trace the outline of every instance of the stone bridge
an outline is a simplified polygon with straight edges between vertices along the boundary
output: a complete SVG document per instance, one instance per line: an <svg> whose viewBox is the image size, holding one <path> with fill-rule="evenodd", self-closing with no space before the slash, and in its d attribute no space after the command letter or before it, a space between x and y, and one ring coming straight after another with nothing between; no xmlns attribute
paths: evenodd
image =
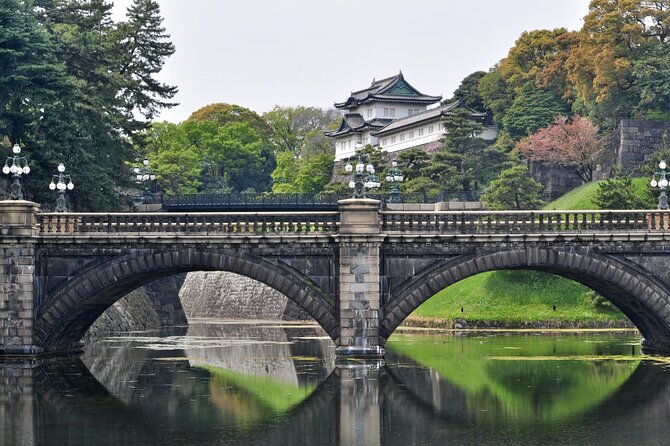
<svg viewBox="0 0 670 446"><path fill-rule="evenodd" d="M340 211L289 213L41 213L37 204L24 201L0 201L0 317L1 355L55 354L81 350L81 337L100 314L128 292L161 277L191 271L230 271L258 280L283 293L311 315L336 343L338 355L383 356L385 341L412 311L440 290L464 278L486 271L505 269L531 269L557 274L583 283L619 307L643 334L645 347L670 353L670 216L668 211L580 211L416 212L381 211L377 200L352 199L340 201Z"/></svg>

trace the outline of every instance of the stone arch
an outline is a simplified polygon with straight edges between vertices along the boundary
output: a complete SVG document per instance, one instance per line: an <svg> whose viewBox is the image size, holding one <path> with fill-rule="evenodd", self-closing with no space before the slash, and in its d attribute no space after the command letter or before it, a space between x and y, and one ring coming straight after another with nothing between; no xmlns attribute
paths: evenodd
<svg viewBox="0 0 670 446"><path fill-rule="evenodd" d="M428 271L411 278L395 290L390 301L384 305L384 313L380 321L380 335L385 341L403 320L422 303L442 289L465 278L487 271L506 269L531 269L556 274L575 280L594 290L617 306L641 332L644 337L643 345L651 349L670 352L670 312L669 291L663 283L641 267L613 257L592 253L565 252L547 248L529 247L528 248L461 256L454 259L435 270Z"/></svg>
<svg viewBox="0 0 670 446"><path fill-rule="evenodd" d="M90 325L111 305L130 291L158 278L184 272L200 270L210 271L219 270L233 272L259 281L281 292L312 316L334 341L339 335L339 324L336 314L336 304L330 296L305 276L287 266L278 265L257 257L236 251L226 252L191 249L156 252L134 252L108 261L83 272L79 277L67 283L46 299L46 303L37 310L35 328L37 344L47 352L59 352L80 349L79 342Z"/></svg>

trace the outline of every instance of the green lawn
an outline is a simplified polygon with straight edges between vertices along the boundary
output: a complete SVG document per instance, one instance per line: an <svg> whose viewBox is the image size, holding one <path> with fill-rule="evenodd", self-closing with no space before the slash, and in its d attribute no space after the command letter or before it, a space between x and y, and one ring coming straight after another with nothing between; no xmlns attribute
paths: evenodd
<svg viewBox="0 0 670 446"><path fill-rule="evenodd" d="M411 314L412 321L437 325L452 326L456 320L465 321L466 325L520 327L531 325L560 326L602 326L619 325L628 319L609 304L602 305L604 301L595 299L588 288L569 279L553 275L530 271L493 271L468 278L449 287L431 298ZM599 182L592 182L583 185L544 206L543 210L583 210L596 209L595 196ZM637 196L645 197L648 178L635 178L632 182Z"/></svg>
<svg viewBox="0 0 670 446"><path fill-rule="evenodd" d="M546 204L542 209L545 210L588 210L597 209L598 206L595 203L595 196L600 182L590 182L570 191L557 199ZM647 184L650 179L644 178L633 178L633 187L637 196L642 197L646 197Z"/></svg>
<svg viewBox="0 0 670 446"><path fill-rule="evenodd" d="M495 271L479 274L461 281L443 290L425 302L412 313L410 322L415 322L421 319L434 325L452 326L457 320L467 326L480 326L518 328L537 325L562 327L579 326L616 326L627 320L623 314L610 305L595 299L588 288L574 281L550 274L532 271Z"/></svg>

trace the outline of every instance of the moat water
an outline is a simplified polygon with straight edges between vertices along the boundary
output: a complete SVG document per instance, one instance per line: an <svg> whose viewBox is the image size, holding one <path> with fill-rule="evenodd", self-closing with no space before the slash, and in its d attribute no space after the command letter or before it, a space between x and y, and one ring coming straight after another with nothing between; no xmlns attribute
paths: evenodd
<svg viewBox="0 0 670 446"><path fill-rule="evenodd" d="M333 344L318 327L307 325L198 321L189 327L163 333L142 333L104 338L88 346L83 357L32 362L0 363L0 445L389 445L595 445L668 444L670 430L670 360L642 355L637 332L491 333L429 334L417 332L399 332L389 340L385 362L336 362Z"/></svg>

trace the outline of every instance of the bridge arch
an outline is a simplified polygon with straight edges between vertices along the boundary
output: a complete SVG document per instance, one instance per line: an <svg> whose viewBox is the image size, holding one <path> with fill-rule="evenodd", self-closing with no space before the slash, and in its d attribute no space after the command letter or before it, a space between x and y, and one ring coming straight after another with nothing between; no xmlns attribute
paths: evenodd
<svg viewBox="0 0 670 446"><path fill-rule="evenodd" d="M142 252L133 252L107 261L84 271L75 279L68 282L46 297L44 304L36 310L35 330L37 345L47 352L59 352L77 349L81 339L89 327L104 311L129 292L158 278L175 274L193 271L224 271L236 273L259 281L282 293L312 316L334 341L339 335L339 324L336 314L336 305L332 297L301 273L287 265L278 264L252 255L235 251L214 252L209 249L191 249Z"/></svg>
<svg viewBox="0 0 670 446"><path fill-rule="evenodd" d="M617 306L641 332L644 338L643 345L651 349L670 352L670 312L669 291L662 281L640 266L614 257L587 251L583 253L535 247L487 253L475 253L459 256L440 266L412 277L393 291L390 301L384 305L384 312L380 321L380 335L385 341L407 316L425 301L443 289L463 279L483 272L507 269L529 269L561 275L581 283L597 292Z"/></svg>

